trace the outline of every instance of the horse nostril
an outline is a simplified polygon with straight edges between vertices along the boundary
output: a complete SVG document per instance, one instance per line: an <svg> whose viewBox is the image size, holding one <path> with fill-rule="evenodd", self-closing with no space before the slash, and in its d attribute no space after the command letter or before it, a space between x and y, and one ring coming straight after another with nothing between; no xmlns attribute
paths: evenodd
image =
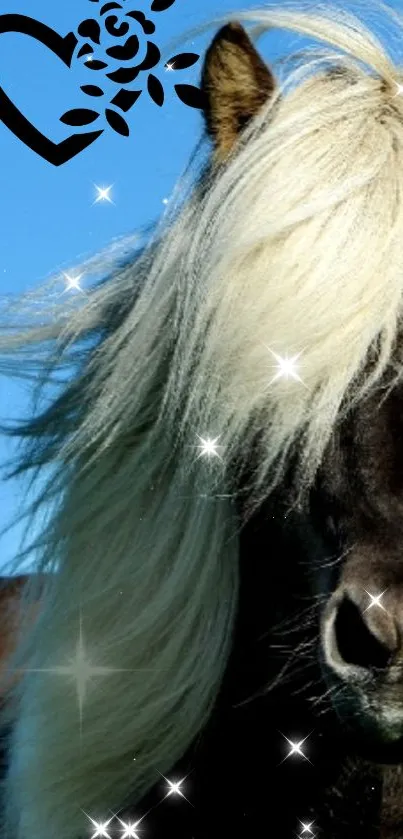
<svg viewBox="0 0 403 839"><path fill-rule="evenodd" d="M390 649L376 638L369 629L361 612L357 605L345 595L339 606L334 624L335 638L339 654L345 663L356 665L368 669L375 668L382 669L388 667L392 658L392 653Z"/></svg>

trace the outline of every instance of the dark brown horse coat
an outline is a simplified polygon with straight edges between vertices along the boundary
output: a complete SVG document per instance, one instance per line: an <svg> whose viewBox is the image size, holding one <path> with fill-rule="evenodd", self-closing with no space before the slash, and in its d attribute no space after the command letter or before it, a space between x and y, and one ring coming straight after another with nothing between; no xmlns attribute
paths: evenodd
<svg viewBox="0 0 403 839"><path fill-rule="evenodd" d="M139 807L122 811L119 816L126 825L140 820L139 833L158 839L217 839L274 835L282 839L302 835L303 824L314 822L316 836L328 839L395 839L403 835L400 828L402 776L400 767L377 767L349 757L349 748L334 713L328 708L322 717L310 707L305 686L319 677L313 659L266 696L263 689L270 671L273 678L283 665L290 647L299 643L295 632L290 632L288 649L284 637L269 635L267 591L272 590L274 602L293 566L293 584L289 585L288 611L300 612L305 563L314 543L314 537L306 530L307 538L301 542L300 535L285 533L279 512L266 509L253 519L244 531L243 539L241 600L233 654L217 707L208 727L181 762L169 775L170 781L187 777L182 788L187 799L173 795L166 798L167 784L156 772L156 786ZM0 672L4 691L8 682L6 657L15 645L22 588L28 577L1 580L0 599ZM284 735L297 741L312 732L306 743L308 760L292 758L284 760L288 750ZM267 562L267 539L282 552L281 568L273 585L271 563ZM110 827L110 839L121 836L122 827L116 819ZM315 632L313 625L310 631L302 630L305 638ZM296 570L296 553L299 558L300 577ZM112 815L106 812L101 816L106 820ZM7 754L2 761L4 771Z"/></svg>

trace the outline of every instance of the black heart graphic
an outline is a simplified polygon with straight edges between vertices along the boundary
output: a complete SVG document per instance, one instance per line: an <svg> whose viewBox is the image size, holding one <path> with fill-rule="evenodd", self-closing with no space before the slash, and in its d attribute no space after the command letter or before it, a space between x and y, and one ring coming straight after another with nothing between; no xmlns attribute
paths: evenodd
<svg viewBox="0 0 403 839"><path fill-rule="evenodd" d="M60 166L70 160L90 145L103 133L103 129L96 131L73 135L59 143L55 143L37 129L20 111L9 98L0 85L0 119L14 135L32 150L44 159L56 166ZM0 15L0 35L6 33L18 33L30 36L46 46L70 69L74 51L79 41L71 31L67 36L63 37L46 25L25 15L15 14Z"/></svg>

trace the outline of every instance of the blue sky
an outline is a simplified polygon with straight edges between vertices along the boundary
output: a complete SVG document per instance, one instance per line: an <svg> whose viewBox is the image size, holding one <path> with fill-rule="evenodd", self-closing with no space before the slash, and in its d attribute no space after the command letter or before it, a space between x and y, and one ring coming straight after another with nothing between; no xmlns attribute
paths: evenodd
<svg viewBox="0 0 403 839"><path fill-rule="evenodd" d="M1 189L0 196L0 294L17 293L35 287L51 273L60 271L63 291L62 271L83 258L102 249L116 236L128 233L159 216L201 133L202 121L200 112L182 104L173 92L173 83L198 84L201 60L191 68L171 73L164 71L162 61L153 72L163 83L166 99L161 109L143 94L129 113L130 137L121 136L108 127L93 145L64 165L56 168L29 149L0 122ZM82 59L75 62L70 70L43 45L22 34L1 34L0 65L0 86L33 124L55 141L60 142L72 132L83 132L94 127L71 129L60 122L60 115L74 108L94 108L99 102L80 92L80 84L101 84L101 71L95 72L84 67ZM126 10L142 10L156 25L156 33L149 37L162 49L173 37L210 18L248 7L248 0L177 0L167 11L151 14L151 0L123 0ZM0 0L0 15L16 13L35 18L65 36L87 18L98 17L100 3L88 0L53 2L49 0ZM0 412L2 421L18 417L27 405L27 388L2 377L0 381ZM15 480L0 483L0 529L21 507L21 482ZM276 32L262 39L262 50L267 60L305 45L304 39ZM0 539L0 569L15 553L20 531L18 527ZM210 33L176 50L203 53L211 37ZM114 201L93 203L97 195L95 185L105 187L113 185L110 195ZM12 453L12 446L7 439L0 442L0 463Z"/></svg>

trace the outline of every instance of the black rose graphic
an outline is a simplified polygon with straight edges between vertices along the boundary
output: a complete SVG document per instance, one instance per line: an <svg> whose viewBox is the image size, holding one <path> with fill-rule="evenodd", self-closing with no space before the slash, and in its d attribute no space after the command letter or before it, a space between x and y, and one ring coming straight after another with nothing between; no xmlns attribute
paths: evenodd
<svg viewBox="0 0 403 839"><path fill-rule="evenodd" d="M161 62L161 51L149 37L155 33L156 25L142 12L128 7L125 0L102 3L98 0L89 0L98 6L98 19L91 17L81 22L77 31L77 59L83 59L84 66L94 74L102 71L106 78L120 88L103 106L105 118L113 130L126 137L131 132L123 114L127 113L143 93L143 89L138 88L137 81L142 74L147 74L145 89L154 103L161 107L165 99L164 88L159 78L152 72ZM71 126L82 126L91 124L101 117L101 110L75 108L63 114L60 121ZM176 84L174 89L183 103L197 108L201 108L201 91L192 85ZM192 53L182 53L173 57L165 64L164 69L171 71L188 69L199 60L199 55ZM96 84L90 83L82 85L80 90L93 99L106 98L105 83ZM163 12L173 5L176 0L154 0L151 6L151 12ZM137 90L129 87L136 81ZM112 38L115 43L110 44Z"/></svg>
<svg viewBox="0 0 403 839"><path fill-rule="evenodd" d="M158 71L182 71L196 63L199 57L194 53L182 53L173 57L161 67L161 52L152 38L156 29L155 22L142 12L132 8L133 0L120 2L100 0L89 0L92 5L91 14L77 26L76 30L63 35L36 19L20 14L0 14L0 34L15 32L42 44L69 69L78 61L87 77L81 86L81 91L93 101L93 108L77 107L68 111L59 119L66 124L75 127L91 126L90 130L79 133L74 131L61 142L55 142L41 131L24 115L0 86L0 121L24 144L53 165L61 166L86 149L102 136L105 126L98 124L102 113L113 130L125 136L129 135L129 127L124 116L133 106L142 93L146 92L159 107L164 103L164 90ZM173 86L181 101L195 108L203 107L202 93L197 87L181 83ZM152 0L149 13L157 16L174 5L175 0Z"/></svg>

